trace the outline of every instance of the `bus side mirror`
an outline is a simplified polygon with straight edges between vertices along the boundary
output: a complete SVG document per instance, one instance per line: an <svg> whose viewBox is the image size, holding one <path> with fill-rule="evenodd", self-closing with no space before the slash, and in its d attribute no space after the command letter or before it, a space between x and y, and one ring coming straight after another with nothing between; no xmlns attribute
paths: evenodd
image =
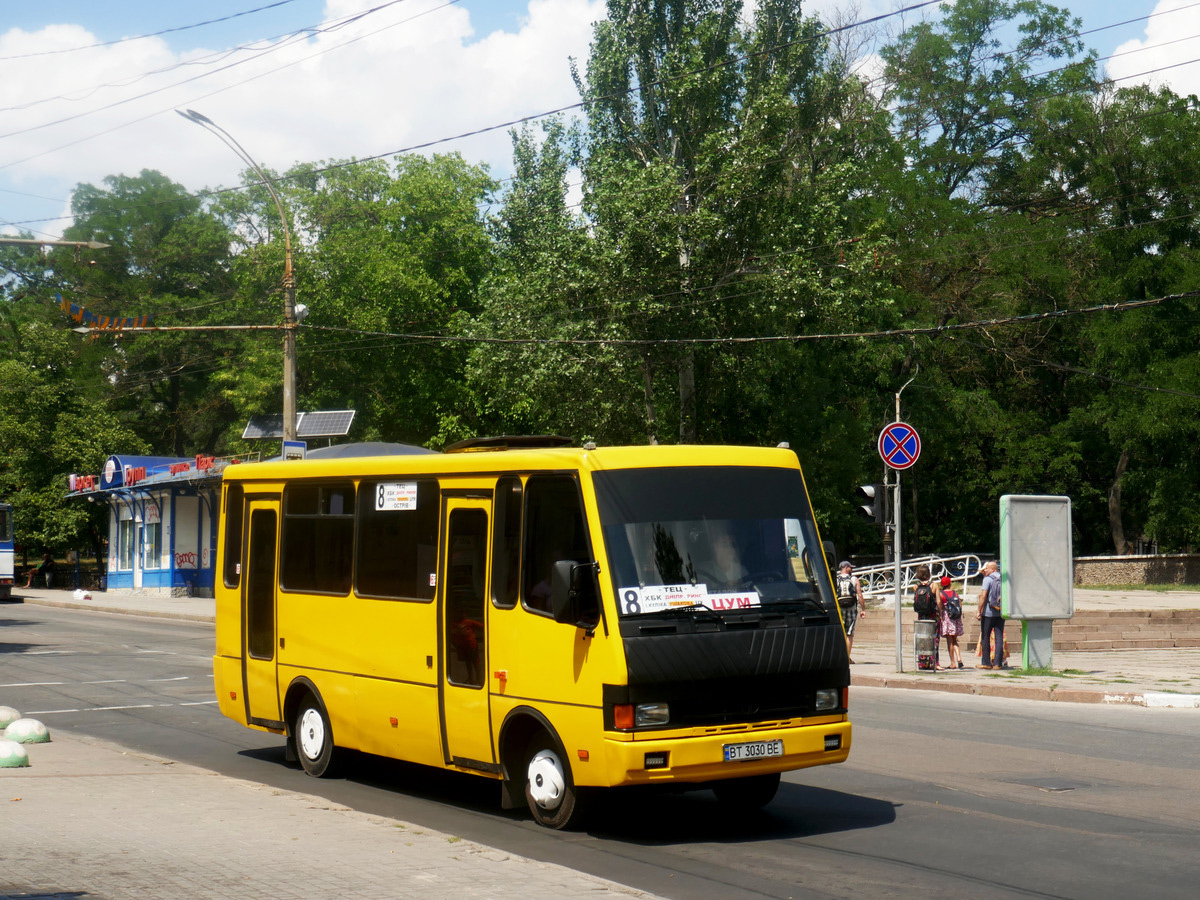
<svg viewBox="0 0 1200 900"><path fill-rule="evenodd" d="M595 563L579 563L573 560L559 560L554 563L551 575L551 610L554 620L559 623L577 625L581 627L592 627L598 611L598 601L595 575L597 568Z"/></svg>
<svg viewBox="0 0 1200 900"><path fill-rule="evenodd" d="M577 619L576 610L576 597L574 589L574 571L578 564L572 560L558 560L553 565L551 576L551 610L554 620L559 623L568 624L574 624Z"/></svg>

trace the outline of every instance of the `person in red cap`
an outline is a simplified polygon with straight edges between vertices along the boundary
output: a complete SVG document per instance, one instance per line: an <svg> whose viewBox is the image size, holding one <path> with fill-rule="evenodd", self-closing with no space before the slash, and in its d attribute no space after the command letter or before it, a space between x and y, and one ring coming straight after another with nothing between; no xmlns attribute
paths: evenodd
<svg viewBox="0 0 1200 900"><path fill-rule="evenodd" d="M947 574L941 577L941 598L938 634L946 638L950 663L948 669L963 668L959 643L959 638L964 632L961 597L951 588L952 580Z"/></svg>

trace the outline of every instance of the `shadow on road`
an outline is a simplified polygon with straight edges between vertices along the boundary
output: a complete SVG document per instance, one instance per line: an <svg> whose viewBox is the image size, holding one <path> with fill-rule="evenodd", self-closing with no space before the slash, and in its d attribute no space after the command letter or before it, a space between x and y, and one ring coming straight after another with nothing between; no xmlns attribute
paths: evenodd
<svg viewBox="0 0 1200 900"><path fill-rule="evenodd" d="M731 814L709 790L686 790L652 787L621 788L598 792L589 798L593 808L582 828L596 838L653 846L707 842L738 843L799 838L879 827L895 822L895 807L889 802L828 789L784 782L773 802L760 812ZM351 751L344 751L340 778L378 790L516 821L530 818L524 807L506 811L500 808L500 788L496 781ZM283 744L278 747L239 751L240 756L295 769L298 765L285 762Z"/></svg>

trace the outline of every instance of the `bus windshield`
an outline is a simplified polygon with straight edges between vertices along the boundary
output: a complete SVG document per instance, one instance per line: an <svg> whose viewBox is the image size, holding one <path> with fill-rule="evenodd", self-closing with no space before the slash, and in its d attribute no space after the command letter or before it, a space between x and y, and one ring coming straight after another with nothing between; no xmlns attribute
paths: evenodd
<svg viewBox="0 0 1200 900"><path fill-rule="evenodd" d="M832 609L832 591L800 471L780 468L723 466L608 470L593 474L612 583L622 617L702 608L731 611L798 603Z"/></svg>

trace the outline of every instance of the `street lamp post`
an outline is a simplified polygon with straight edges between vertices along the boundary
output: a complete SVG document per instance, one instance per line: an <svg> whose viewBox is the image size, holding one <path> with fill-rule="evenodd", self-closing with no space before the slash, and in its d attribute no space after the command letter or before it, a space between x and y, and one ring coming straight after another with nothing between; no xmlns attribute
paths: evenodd
<svg viewBox="0 0 1200 900"><path fill-rule="evenodd" d="M283 279L284 317L283 416L283 441L296 441L296 343L295 332L296 324L295 283L292 260L292 252L288 219L273 182L258 164L231 135L203 114L190 109L185 111L175 110L178 114L212 132L236 153L258 176L272 197L280 217L285 237L285 266Z"/></svg>

